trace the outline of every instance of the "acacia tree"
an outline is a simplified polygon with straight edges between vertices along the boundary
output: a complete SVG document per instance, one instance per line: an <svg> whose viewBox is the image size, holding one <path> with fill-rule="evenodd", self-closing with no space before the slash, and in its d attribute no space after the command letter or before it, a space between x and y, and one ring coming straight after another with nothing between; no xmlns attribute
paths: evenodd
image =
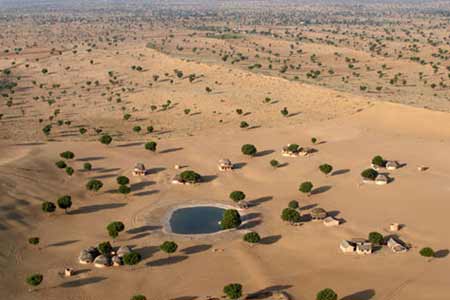
<svg viewBox="0 0 450 300"><path fill-rule="evenodd" d="M241 150L244 155L253 156L257 153L257 149L254 145L250 144L244 144L241 148Z"/></svg>
<svg viewBox="0 0 450 300"><path fill-rule="evenodd" d="M100 180L94 179L87 181L86 187L88 190L97 192L98 191L103 187L103 183Z"/></svg>
<svg viewBox="0 0 450 300"><path fill-rule="evenodd" d="M224 213L222 219L220 223L222 229L230 229L239 227L242 221L241 220L240 215L238 211L234 209L226 209Z"/></svg>
<svg viewBox="0 0 450 300"><path fill-rule="evenodd" d="M157 143L153 141L149 141L151 142L148 142L144 145L145 149L150 151L155 152L157 147Z"/></svg>
<svg viewBox="0 0 450 300"><path fill-rule="evenodd" d="M113 140L111 136L107 134L105 134L101 136L99 140L102 144L109 145L112 141Z"/></svg>
<svg viewBox="0 0 450 300"><path fill-rule="evenodd" d="M248 232L243 236L243 240L249 243L258 243L261 239L258 233L256 232Z"/></svg>

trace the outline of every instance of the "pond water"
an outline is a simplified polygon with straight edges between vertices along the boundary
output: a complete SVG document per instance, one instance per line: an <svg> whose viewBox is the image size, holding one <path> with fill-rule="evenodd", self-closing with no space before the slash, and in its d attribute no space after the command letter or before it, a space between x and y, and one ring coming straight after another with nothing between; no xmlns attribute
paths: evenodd
<svg viewBox="0 0 450 300"><path fill-rule="evenodd" d="M169 222L173 233L182 234L205 234L214 233L222 230L219 223L223 216L225 209L212 206L198 206L194 207L187 207L176 209L171 216Z"/></svg>

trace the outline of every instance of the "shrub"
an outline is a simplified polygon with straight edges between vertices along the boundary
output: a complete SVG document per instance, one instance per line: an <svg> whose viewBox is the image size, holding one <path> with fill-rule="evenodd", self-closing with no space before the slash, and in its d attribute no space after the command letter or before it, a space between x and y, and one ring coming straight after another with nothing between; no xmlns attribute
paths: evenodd
<svg viewBox="0 0 450 300"><path fill-rule="evenodd" d="M379 245L383 244L384 239L383 235L377 232L370 232L368 236L368 239L371 243Z"/></svg>
<svg viewBox="0 0 450 300"><path fill-rule="evenodd" d="M101 136L99 140L102 144L109 145L112 141L112 137L109 135L105 134Z"/></svg>
<svg viewBox="0 0 450 300"><path fill-rule="evenodd" d="M288 207L292 209L298 209L299 207L299 205L298 201L294 200L293 200L289 202Z"/></svg>
<svg viewBox="0 0 450 300"><path fill-rule="evenodd" d="M280 112L284 117L287 117L289 114L288 110L285 106Z"/></svg>
<svg viewBox="0 0 450 300"><path fill-rule="evenodd" d="M91 191L98 191L103 187L103 183L100 180L92 179L93 180L89 180L86 185L86 188Z"/></svg>
<svg viewBox="0 0 450 300"><path fill-rule="evenodd" d="M245 155L254 156L257 152L257 150L255 146L251 144L244 144L241 148L242 153Z"/></svg>
<svg viewBox="0 0 450 300"><path fill-rule="evenodd" d="M419 253L421 253L419 254L425 257L433 257L435 254L434 250L432 248L428 247L425 247L421 249Z"/></svg>
<svg viewBox="0 0 450 300"><path fill-rule="evenodd" d="M281 217L283 221L291 222L292 223L296 223L300 222L300 214L297 210L290 208L284 208L282 212Z"/></svg>
<svg viewBox="0 0 450 300"><path fill-rule="evenodd" d="M277 160L271 160L270 163L271 166L275 168L278 168L280 164L279 163Z"/></svg>
<svg viewBox="0 0 450 300"><path fill-rule="evenodd" d="M299 187L299 191L306 194L310 194L313 188L313 184L311 182L307 181L302 183L301 183Z"/></svg>
<svg viewBox="0 0 450 300"><path fill-rule="evenodd" d="M168 254L174 253L177 250L178 246L175 242L171 241L164 241L160 246L160 250L167 253Z"/></svg>
<svg viewBox="0 0 450 300"><path fill-rule="evenodd" d="M132 300L147 300L147 299L144 295L138 294L133 296L129 299Z"/></svg>
<svg viewBox="0 0 450 300"><path fill-rule="evenodd" d="M131 188L126 185L120 185L118 189L118 192L125 195L130 193L131 192Z"/></svg>
<svg viewBox="0 0 450 300"><path fill-rule="evenodd" d="M133 129L134 132L139 133L140 132L142 128L139 126L134 126Z"/></svg>
<svg viewBox="0 0 450 300"><path fill-rule="evenodd" d="M154 127L152 126L147 126L147 133L152 133L154 131Z"/></svg>
<svg viewBox="0 0 450 300"><path fill-rule="evenodd" d="M61 197L57 200L58 207L67 211L67 209L71 207L72 203L71 198L71 196L67 195L65 195Z"/></svg>
<svg viewBox="0 0 450 300"><path fill-rule="evenodd" d="M129 265L135 265L141 261L141 256L139 253L135 252L128 252L130 253L126 253L123 257L123 260L124 264Z"/></svg>
<svg viewBox="0 0 450 300"><path fill-rule="evenodd" d="M72 176L74 172L74 169L72 167L68 166L65 168L65 172L70 176Z"/></svg>
<svg viewBox="0 0 450 300"><path fill-rule="evenodd" d="M220 224L222 229L227 229L236 228L241 224L241 220L240 215L238 211L234 209L226 209L224 213Z"/></svg>
<svg viewBox="0 0 450 300"><path fill-rule="evenodd" d="M246 196L244 192L240 191L234 191L230 193L229 198L235 202L238 202L245 199Z"/></svg>
<svg viewBox="0 0 450 300"><path fill-rule="evenodd" d="M223 292L226 294L229 299L237 299L241 297L242 295L242 285L237 283L227 284L223 289Z"/></svg>
<svg viewBox="0 0 450 300"><path fill-rule="evenodd" d="M107 225L107 230L110 236L110 237L115 238L118 236L119 232L123 231L125 228L124 224L122 222L118 221L114 221Z"/></svg>
<svg viewBox="0 0 450 300"><path fill-rule="evenodd" d="M87 131L88 130L84 128L80 128L79 131L81 135L84 135Z"/></svg>
<svg viewBox="0 0 450 300"><path fill-rule="evenodd" d="M145 149L151 151L155 152L157 147L157 143L153 141L149 141L151 142L148 142L144 145Z"/></svg>
<svg viewBox="0 0 450 300"><path fill-rule="evenodd" d="M331 289L329 287L318 292L317 297L316 295L316 300L337 300L338 298L337 294Z"/></svg>
<svg viewBox="0 0 450 300"><path fill-rule="evenodd" d="M240 126L240 128L248 128L249 126L249 124L245 121L241 121Z"/></svg>
<svg viewBox="0 0 450 300"><path fill-rule="evenodd" d="M317 138L313 137L312 139L311 137L311 141L314 145L317 141Z"/></svg>
<svg viewBox="0 0 450 300"><path fill-rule="evenodd" d="M250 243L258 243L260 240L261 239L258 233L256 232L248 232L243 236L243 240Z"/></svg>
<svg viewBox="0 0 450 300"><path fill-rule="evenodd" d="M73 159L75 156L73 152L69 151L65 151L61 153L60 152L60 157L64 158L65 159Z"/></svg>
<svg viewBox="0 0 450 300"><path fill-rule="evenodd" d="M196 183L200 182L202 178L201 175L191 170L185 170L187 171L183 171L180 175L180 179L184 182L189 183Z"/></svg>
<svg viewBox="0 0 450 300"><path fill-rule="evenodd" d="M31 237L28 239L28 243L32 245L36 245L39 244L40 240L40 238L38 237Z"/></svg>
<svg viewBox="0 0 450 300"><path fill-rule="evenodd" d="M130 183L128 182L130 182L128 177L124 176L118 176L116 179L116 180L119 185L126 185Z"/></svg>
<svg viewBox="0 0 450 300"><path fill-rule="evenodd" d="M373 157L372 162L375 166L384 167L386 163L382 156L376 155L378 156Z"/></svg>
<svg viewBox="0 0 450 300"><path fill-rule="evenodd" d="M58 168L62 169L66 168L67 165L64 161L60 160L61 161L57 161L55 164Z"/></svg>
<svg viewBox="0 0 450 300"><path fill-rule="evenodd" d="M42 211L50 213L50 212L54 212L56 208L55 204L51 202L47 201L46 201L42 203Z"/></svg>
<svg viewBox="0 0 450 300"><path fill-rule="evenodd" d="M88 162L84 163L83 167L85 171L89 171L92 170L92 164Z"/></svg>
<svg viewBox="0 0 450 300"><path fill-rule="evenodd" d="M288 151L294 153L296 153L300 151L300 146L297 144L290 144L287 148Z"/></svg>
<svg viewBox="0 0 450 300"><path fill-rule="evenodd" d="M375 170L371 168L364 170L361 174L361 175L364 179L373 180L378 176L378 172Z"/></svg>
<svg viewBox="0 0 450 300"><path fill-rule="evenodd" d="M110 243L107 241L108 242L103 242L98 245L98 249L101 254L105 255L109 255L113 250L113 249Z"/></svg>
<svg viewBox="0 0 450 300"><path fill-rule="evenodd" d="M332 172L333 168L331 165L327 164L323 164L319 166L320 171L326 175L327 175Z"/></svg>
<svg viewBox="0 0 450 300"><path fill-rule="evenodd" d="M43 275L41 274L35 273L37 274L33 274L27 277L26 280L27 283L32 286L38 286L43 280Z"/></svg>

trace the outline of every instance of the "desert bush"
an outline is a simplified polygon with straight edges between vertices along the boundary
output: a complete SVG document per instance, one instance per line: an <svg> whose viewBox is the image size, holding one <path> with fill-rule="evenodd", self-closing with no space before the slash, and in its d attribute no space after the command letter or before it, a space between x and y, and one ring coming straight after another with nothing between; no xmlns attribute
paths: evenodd
<svg viewBox="0 0 450 300"><path fill-rule="evenodd" d="M72 203L71 196L67 195L65 195L61 197L57 200L58 207L65 210L66 213L67 211L67 209L71 207Z"/></svg>
<svg viewBox="0 0 450 300"><path fill-rule="evenodd" d="M92 164L88 162L87 162L83 164L83 168L85 171L89 171L92 170Z"/></svg>
<svg viewBox="0 0 450 300"><path fill-rule="evenodd" d="M151 142L148 142L144 145L145 149L150 151L155 152L157 147L157 143L153 141L149 141Z"/></svg>
<svg viewBox="0 0 450 300"><path fill-rule="evenodd" d="M125 185L129 184L130 181L128 177L124 176L118 176L116 179L117 183L120 185Z"/></svg>
<svg viewBox="0 0 450 300"><path fill-rule="evenodd" d="M294 200L293 200L289 202L288 207L292 209L298 209L299 207L299 205L298 201Z"/></svg>
<svg viewBox="0 0 450 300"><path fill-rule="evenodd" d="M35 273L37 274L33 274L27 277L26 280L27 283L32 286L36 286L40 285L43 280L43 275L41 274Z"/></svg>
<svg viewBox="0 0 450 300"><path fill-rule="evenodd" d="M70 176L72 176L74 172L74 169L72 167L68 166L65 168L65 172Z"/></svg>
<svg viewBox="0 0 450 300"><path fill-rule="evenodd" d="M61 161L57 161L55 164L58 168L62 169L66 168L67 165L64 161L60 160Z"/></svg>
<svg viewBox="0 0 450 300"><path fill-rule="evenodd" d="M184 182L189 183L196 183L200 182L202 178L201 175L191 170L185 170L187 171L183 171L180 175L180 179Z"/></svg>
<svg viewBox="0 0 450 300"><path fill-rule="evenodd" d="M125 195L130 193L131 192L131 188L126 185L120 185L118 189L118 192Z"/></svg>
<svg viewBox="0 0 450 300"><path fill-rule="evenodd" d="M138 294L133 296L129 299L132 300L147 300L147 299L144 295Z"/></svg>
<svg viewBox="0 0 450 300"><path fill-rule="evenodd" d="M384 167L386 163L382 156L376 155L378 156L373 157L372 161L372 165L373 164L376 166L380 167Z"/></svg>
<svg viewBox="0 0 450 300"><path fill-rule="evenodd" d="M279 163L277 160L271 160L270 163L271 166L275 168L278 168L280 164Z"/></svg>
<svg viewBox="0 0 450 300"><path fill-rule="evenodd" d="M160 246L160 250L168 254L171 254L177 251L178 246L175 242L171 241L164 241Z"/></svg>
<svg viewBox="0 0 450 300"><path fill-rule="evenodd" d="M69 151L65 151L61 153L60 152L60 157L61 157L65 159L72 159L76 156L75 155L73 152Z"/></svg>
<svg viewBox="0 0 450 300"><path fill-rule="evenodd" d="M331 165L327 164L323 164L319 166L320 171L326 175L327 175L332 172L333 168Z"/></svg>
<svg viewBox="0 0 450 300"><path fill-rule="evenodd" d="M113 249L111 245L110 242L106 241L99 244L98 247L97 247L100 253L107 256L111 254L110 253L114 250Z"/></svg>
<svg viewBox="0 0 450 300"><path fill-rule="evenodd" d="M434 250L432 248L428 247L425 247L421 249L419 253L420 253L421 256L428 257L433 257L435 254Z"/></svg>
<svg viewBox="0 0 450 300"><path fill-rule="evenodd" d="M103 183L100 180L94 179L87 181L86 187L88 190L97 192L98 191L103 187Z"/></svg>
<svg viewBox="0 0 450 300"><path fill-rule="evenodd" d="M384 239L383 235L377 232L370 232L368 236L368 239L371 243L379 245L383 244L384 240Z"/></svg>
<svg viewBox="0 0 450 300"><path fill-rule="evenodd" d="M112 141L112 137L110 135L106 134L105 134L101 136L99 140L102 144L109 145Z"/></svg>

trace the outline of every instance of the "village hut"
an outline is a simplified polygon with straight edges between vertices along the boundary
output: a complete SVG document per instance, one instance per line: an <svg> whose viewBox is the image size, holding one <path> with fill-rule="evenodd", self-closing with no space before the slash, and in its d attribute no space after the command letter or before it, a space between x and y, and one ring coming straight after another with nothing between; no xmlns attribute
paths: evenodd
<svg viewBox="0 0 450 300"><path fill-rule="evenodd" d="M144 165L145 164L140 163L137 163L134 168L133 171L133 175L136 176L145 176L146 174L146 169Z"/></svg>
<svg viewBox="0 0 450 300"><path fill-rule="evenodd" d="M250 205L247 201L243 200L242 200L237 203L237 204L240 209L248 209Z"/></svg>
<svg viewBox="0 0 450 300"><path fill-rule="evenodd" d="M79 262L82 264L89 264L93 262L94 260L99 254L98 250L94 247L90 247L86 249L83 249L80 253L79 258Z"/></svg>
<svg viewBox="0 0 450 300"><path fill-rule="evenodd" d="M117 253L116 253L119 258L121 258L126 254L131 252L131 249L127 246L121 246L117 251Z"/></svg>
<svg viewBox="0 0 450 300"><path fill-rule="evenodd" d="M218 169L221 171L231 171L233 169L233 165L231 161L228 159L220 159L218 163Z"/></svg>
<svg viewBox="0 0 450 300"><path fill-rule="evenodd" d="M313 208L311 212L311 216L312 220L324 220L327 216L328 215L326 211L322 208Z"/></svg>
<svg viewBox="0 0 450 300"><path fill-rule="evenodd" d="M391 225L390 223L389 229L390 231L395 232L400 230L400 224L398 223L392 223Z"/></svg>
<svg viewBox="0 0 450 300"><path fill-rule="evenodd" d="M340 224L339 220L336 219L331 216L326 217L323 221L323 223L326 227L330 227L339 226Z"/></svg>
<svg viewBox="0 0 450 300"><path fill-rule="evenodd" d="M382 174L379 174L375 179L375 184L379 185L383 185L387 184L389 180L387 176Z"/></svg>
<svg viewBox="0 0 450 300"><path fill-rule="evenodd" d="M400 241L395 239L396 238L392 237L388 240L387 245L394 253L402 253L407 251L408 249L402 244L404 243Z"/></svg>
<svg viewBox="0 0 450 300"><path fill-rule="evenodd" d="M385 166L387 170L395 170L399 168L400 166L398 162L396 161L387 161Z"/></svg>
<svg viewBox="0 0 450 300"><path fill-rule="evenodd" d="M313 148L307 147L301 147L299 150L299 155L303 156L307 156L311 154L315 151Z"/></svg>
<svg viewBox="0 0 450 300"><path fill-rule="evenodd" d="M122 264L122 259L117 255L116 255L112 257L112 262L113 266L121 266Z"/></svg>
<svg viewBox="0 0 450 300"><path fill-rule="evenodd" d="M71 268L65 268L64 275L65 277L69 277L73 276L74 270Z"/></svg>
<svg viewBox="0 0 450 300"><path fill-rule="evenodd" d="M275 291L273 292L272 293L272 298L275 300L290 300L290 295L283 291Z"/></svg>
<svg viewBox="0 0 450 300"><path fill-rule="evenodd" d="M297 157L299 154L300 149L302 149L302 148L295 144L287 144L287 145L283 147L281 152L282 156L289 157Z"/></svg>
<svg viewBox="0 0 450 300"><path fill-rule="evenodd" d="M181 179L180 175L178 174L174 176L171 182L173 183L171 184L184 184L184 183Z"/></svg>
<svg viewBox="0 0 450 300"><path fill-rule="evenodd" d="M101 268L106 267L111 265L111 259L108 257L104 255L100 255L96 257L94 261L94 266L98 268Z"/></svg>
<svg viewBox="0 0 450 300"><path fill-rule="evenodd" d="M355 252L356 244L348 240L342 240L340 244L340 248L342 252L347 253L351 253Z"/></svg>
<svg viewBox="0 0 450 300"><path fill-rule="evenodd" d="M373 250L372 245L372 243L366 241L364 242L357 242L356 245L356 253L362 255L371 254Z"/></svg>

